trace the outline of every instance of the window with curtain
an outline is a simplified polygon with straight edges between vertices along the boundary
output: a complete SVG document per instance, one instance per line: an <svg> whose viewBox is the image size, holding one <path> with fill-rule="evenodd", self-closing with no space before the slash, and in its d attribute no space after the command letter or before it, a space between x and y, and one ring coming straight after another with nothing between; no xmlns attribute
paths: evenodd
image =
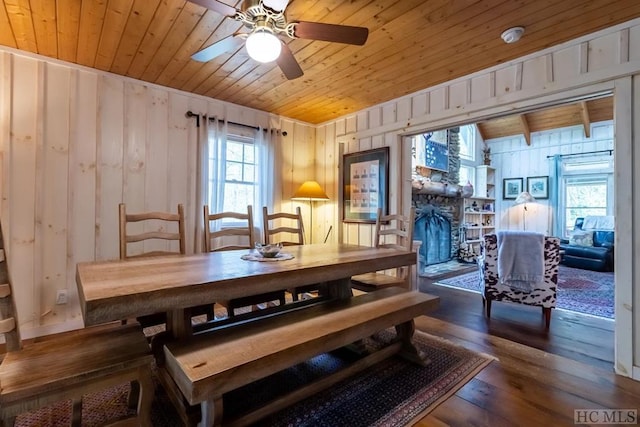
<svg viewBox="0 0 640 427"><path fill-rule="evenodd" d="M269 170L270 159L274 156L270 155L269 145L261 136L264 131L230 125L221 127L215 131L210 132L209 137L207 175L207 202L212 212L231 211L245 213L249 204L254 206L254 216L259 213L262 206L268 203L264 186L268 185L268 181L261 179L261 175ZM228 218L223 225L233 226L234 221Z"/></svg>
<svg viewBox="0 0 640 427"><path fill-rule="evenodd" d="M564 237L567 237L574 226L576 218L590 216L613 215L613 182L612 161L592 161L590 162L577 162L564 164L562 182L563 202L563 213L562 217Z"/></svg>
<svg viewBox="0 0 640 427"><path fill-rule="evenodd" d="M259 184L257 178L257 170L258 166L256 152L256 147L254 141L247 138L238 137L233 135L229 135L226 144L223 201L223 211L245 212L247 205L252 204L256 198L257 188Z"/></svg>

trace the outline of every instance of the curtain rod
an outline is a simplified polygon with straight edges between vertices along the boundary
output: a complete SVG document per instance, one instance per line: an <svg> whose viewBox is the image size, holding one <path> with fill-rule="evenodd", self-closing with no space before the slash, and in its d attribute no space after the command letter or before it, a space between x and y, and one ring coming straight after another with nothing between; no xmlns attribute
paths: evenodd
<svg viewBox="0 0 640 427"><path fill-rule="evenodd" d="M579 156L583 155L596 154L607 153L612 156L614 150L612 149L610 150L603 150L580 153L576 153L564 154L559 155L560 157ZM548 154L547 159L552 158L553 158L557 155L549 155Z"/></svg>
<svg viewBox="0 0 640 427"><path fill-rule="evenodd" d="M260 130L260 128L255 126L243 124L225 120L226 119L220 119L220 121L225 122L229 124L245 127L257 130ZM199 127L200 125L200 115L189 110L185 113L188 118L195 117L196 119L196 126ZM282 136L287 136L287 131L282 131ZM280 132L280 130L271 129L271 131ZM208 117L209 120L216 120L212 117ZM267 129L261 129L265 132L270 131ZM206 114L201 116L204 118L207 118Z"/></svg>

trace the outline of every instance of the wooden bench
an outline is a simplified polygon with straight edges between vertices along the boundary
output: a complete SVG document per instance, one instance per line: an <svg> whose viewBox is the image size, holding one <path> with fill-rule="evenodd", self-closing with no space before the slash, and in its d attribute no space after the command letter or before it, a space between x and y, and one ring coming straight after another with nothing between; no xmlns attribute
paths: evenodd
<svg viewBox="0 0 640 427"><path fill-rule="evenodd" d="M256 321L196 336L192 340L170 342L163 346L164 366L161 370L166 370L190 405L201 405L201 426L246 425L322 390L351 375L395 354L399 354L417 363L425 363L411 342L414 329L413 319L437 305L439 297L395 288L389 288L343 300L330 301ZM286 397L281 397L256 410L232 420L224 418L222 399L224 393L305 361L317 355L349 345L394 325L399 338L388 346L365 356L341 371L295 391Z"/></svg>
<svg viewBox="0 0 640 427"><path fill-rule="evenodd" d="M137 425L151 426L150 414L154 391L151 374L152 353L140 326L136 324L122 326L118 324L98 326L39 338L23 346L20 336L11 286L3 249L0 249L0 332L4 334L7 352L0 366L0 425L13 426L17 415L63 400L72 399L72 424L78 427L81 423L82 395L129 382L132 386L129 402L131 407L137 409ZM132 419L119 421L127 423Z"/></svg>

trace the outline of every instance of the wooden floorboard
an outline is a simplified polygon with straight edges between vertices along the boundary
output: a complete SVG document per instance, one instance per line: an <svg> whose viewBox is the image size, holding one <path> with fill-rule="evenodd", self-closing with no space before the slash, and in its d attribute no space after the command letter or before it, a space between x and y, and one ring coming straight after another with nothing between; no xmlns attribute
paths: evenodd
<svg viewBox="0 0 640 427"><path fill-rule="evenodd" d="M617 375L613 372L614 350L614 321L558 310L553 311L550 329L546 333L541 309L506 303L493 303L492 318L488 320L483 312L482 301L480 294L434 285L432 280L420 278L419 286L421 291L441 296L440 306L426 316L416 319L416 329L443 337L473 350L491 355L498 358L450 398L417 423L421 426L574 426L574 409L640 409L640 383Z"/></svg>

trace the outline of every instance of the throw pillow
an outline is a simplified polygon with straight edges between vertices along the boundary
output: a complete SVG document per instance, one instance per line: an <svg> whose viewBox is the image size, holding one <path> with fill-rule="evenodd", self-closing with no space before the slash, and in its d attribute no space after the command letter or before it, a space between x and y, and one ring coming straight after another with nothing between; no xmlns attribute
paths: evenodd
<svg viewBox="0 0 640 427"><path fill-rule="evenodd" d="M591 231L576 230L572 232L569 241L570 245L583 246L593 246L593 232Z"/></svg>

